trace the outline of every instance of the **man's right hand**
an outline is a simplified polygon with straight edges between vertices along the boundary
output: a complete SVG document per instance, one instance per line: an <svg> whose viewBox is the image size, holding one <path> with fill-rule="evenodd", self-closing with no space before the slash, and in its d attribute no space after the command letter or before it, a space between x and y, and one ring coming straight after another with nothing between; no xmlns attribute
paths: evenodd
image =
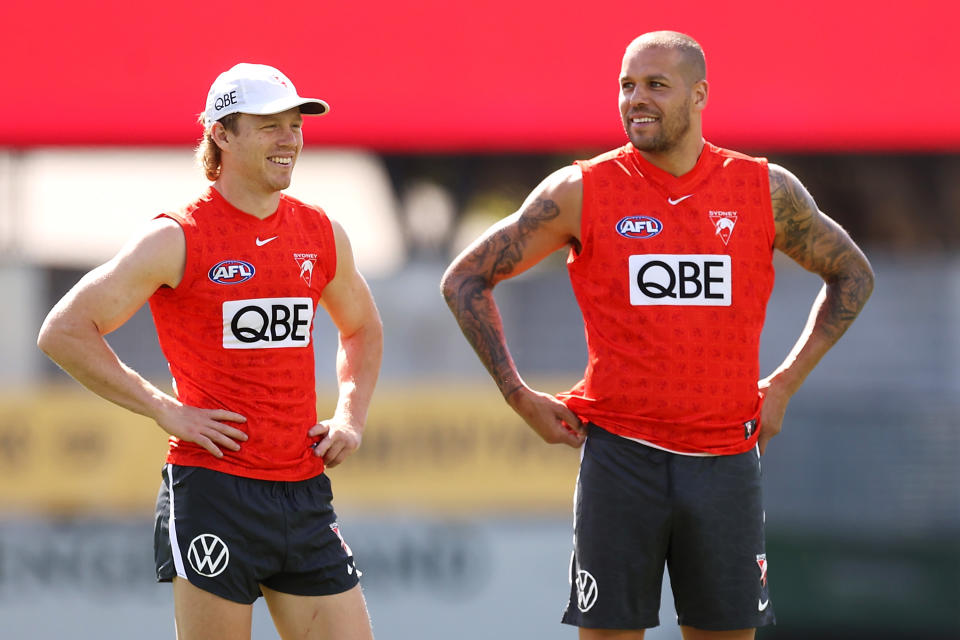
<svg viewBox="0 0 960 640"><path fill-rule="evenodd" d="M164 408L155 421L168 433L183 441L194 442L218 458L224 457L221 447L234 451L240 451L240 443L248 439L247 434L239 429L224 422L245 423L247 418L234 412L222 409L203 409L190 406L174 401L176 403Z"/></svg>
<svg viewBox="0 0 960 640"><path fill-rule="evenodd" d="M511 393L506 399L508 403L544 441L550 444L564 444L578 449L584 443L586 435L584 426L578 417L561 402L551 395L539 392L526 387L520 387Z"/></svg>

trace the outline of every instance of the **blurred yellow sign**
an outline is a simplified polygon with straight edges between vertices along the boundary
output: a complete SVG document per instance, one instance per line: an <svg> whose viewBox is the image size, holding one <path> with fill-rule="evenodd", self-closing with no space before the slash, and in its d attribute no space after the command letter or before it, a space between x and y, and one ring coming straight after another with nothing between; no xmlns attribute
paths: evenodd
<svg viewBox="0 0 960 640"><path fill-rule="evenodd" d="M166 434L151 421L116 406L79 387L59 387L0 396L0 508L6 511L54 513L133 511L149 513L158 488L166 444Z"/></svg>
<svg viewBox="0 0 960 640"><path fill-rule="evenodd" d="M361 448L343 464L330 470L337 508L457 513L474 512L570 512L579 453L567 447L546 444L507 407L492 385L420 384L406 388L385 386L376 392ZM0 510L32 513L123 512L149 513L153 508L166 448L166 434L151 421L120 408L78 387L58 387L0 396ZM335 396L326 396L318 401L321 419L335 407Z"/></svg>

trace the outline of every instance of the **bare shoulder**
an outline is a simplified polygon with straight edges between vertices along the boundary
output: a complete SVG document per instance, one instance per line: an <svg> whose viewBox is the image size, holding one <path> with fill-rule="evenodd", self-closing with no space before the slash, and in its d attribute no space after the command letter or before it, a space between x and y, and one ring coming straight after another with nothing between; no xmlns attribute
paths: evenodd
<svg viewBox="0 0 960 640"><path fill-rule="evenodd" d="M116 270L130 270L133 276L142 278L148 283L158 286L165 285L176 288L183 276L186 258L186 240L183 230L178 222L170 218L162 217L152 220L143 227L141 231L130 239L111 262Z"/></svg>
<svg viewBox="0 0 960 640"><path fill-rule="evenodd" d="M818 208L814 199L797 177L780 165L770 164L769 169L771 198L775 229L775 247L785 253L806 269L819 274L828 280L851 271L870 273L869 264L862 252L843 227Z"/></svg>
<svg viewBox="0 0 960 640"><path fill-rule="evenodd" d="M518 251L524 262L541 260L545 255L566 245L578 246L583 195L583 180L580 166L570 165L557 170L546 177L531 192L517 211L489 229L486 235L498 244L507 246Z"/></svg>
<svg viewBox="0 0 960 640"><path fill-rule="evenodd" d="M775 229L775 247L797 260L800 260L811 239L811 234L818 222L826 219L819 210L813 198L796 176L782 166L770 163L769 168L769 176L771 200Z"/></svg>
<svg viewBox="0 0 960 640"><path fill-rule="evenodd" d="M526 220L539 223L550 221L563 233L567 234L571 239L578 240L583 198L583 179L580 167L576 165L570 165L553 172L542 181L531 193L518 211L520 221Z"/></svg>
<svg viewBox="0 0 960 640"><path fill-rule="evenodd" d="M149 222L137 233L133 235L114 257L89 272L56 304L44 326L69 326L73 324L93 323L102 334L109 333L121 325L162 286L176 287L182 278L185 262L185 238L182 230L174 220L158 219Z"/></svg>
<svg viewBox="0 0 960 640"><path fill-rule="evenodd" d="M779 225L809 217L816 211L816 205L811 195L797 177L784 167L772 163L768 166L771 197L775 222Z"/></svg>
<svg viewBox="0 0 960 640"><path fill-rule="evenodd" d="M336 271L334 276L325 286L320 297L320 303L326 310L342 335L351 335L361 328L380 324L379 315L371 293L366 281L358 269L347 232L338 221L330 217L336 248Z"/></svg>
<svg viewBox="0 0 960 640"><path fill-rule="evenodd" d="M142 242L147 246L167 251L185 249L186 243L184 231L176 220L166 217L161 217L150 221L145 227L142 233Z"/></svg>
<svg viewBox="0 0 960 640"><path fill-rule="evenodd" d="M351 242L347 233L342 224L336 219L328 215L328 219L332 229L336 254L336 271L334 277L334 281L341 281L347 279L339 277L342 275L350 277L356 270L356 265Z"/></svg>
<svg viewBox="0 0 960 640"><path fill-rule="evenodd" d="M541 183L540 188L542 188L558 199L564 201L571 199L577 200L582 199L583 185L583 178L581 168L577 165L569 165L561 168L548 175Z"/></svg>
<svg viewBox="0 0 960 640"><path fill-rule="evenodd" d="M493 224L457 256L444 274L441 285L449 304L465 288L471 292L493 286L499 281L516 276L539 262L551 253L565 246L578 247L582 201L582 175L579 166L567 166L551 173L535 187L517 211Z"/></svg>
<svg viewBox="0 0 960 640"><path fill-rule="evenodd" d="M336 305L342 304L349 301L355 290L363 285L363 279L357 268L352 246L347 233L341 223L332 217L328 216L333 232L336 255L336 263L334 276L325 286L321 295L321 301L330 302Z"/></svg>
<svg viewBox="0 0 960 640"><path fill-rule="evenodd" d="M342 242L349 246L349 238L342 224L334 217L327 215L327 219L329 220L333 233L335 241L338 251Z"/></svg>

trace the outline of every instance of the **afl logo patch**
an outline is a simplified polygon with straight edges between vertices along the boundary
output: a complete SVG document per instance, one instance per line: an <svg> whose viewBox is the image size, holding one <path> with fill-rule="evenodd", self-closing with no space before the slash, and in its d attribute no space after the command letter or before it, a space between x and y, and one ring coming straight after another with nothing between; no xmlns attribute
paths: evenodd
<svg viewBox="0 0 960 640"><path fill-rule="evenodd" d="M255 273L255 269L253 265L247 262L239 260L224 260L213 266L208 272L208 278L213 282L219 284L236 284L244 282L253 277Z"/></svg>
<svg viewBox="0 0 960 640"><path fill-rule="evenodd" d="M616 226L616 230L622 237L637 239L645 239L655 236L661 232L663 228L663 224L657 219L649 216L628 216L621 219Z"/></svg>

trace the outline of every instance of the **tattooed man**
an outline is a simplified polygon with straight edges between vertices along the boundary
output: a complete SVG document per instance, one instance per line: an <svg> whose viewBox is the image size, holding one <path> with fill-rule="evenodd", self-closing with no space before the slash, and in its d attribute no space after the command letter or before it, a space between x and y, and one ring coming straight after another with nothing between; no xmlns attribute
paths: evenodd
<svg viewBox="0 0 960 640"><path fill-rule="evenodd" d="M703 139L701 117L709 95L703 50L687 35L664 31L641 34L625 50L619 80L619 106L629 144L550 174L516 212L493 226L455 259L442 279L443 295L462 329L509 404L545 441L584 448L577 482L570 597L562 622L580 627L580 639L638 639L657 624L663 569L668 567L679 621L685 640L754 638L755 628L775 622L767 575L759 458L781 427L788 401L821 358L853 322L873 289L873 273L865 256L838 224L821 212L802 184L788 171L767 161L716 147ZM583 380L557 397L533 390L521 378L507 348L492 290L497 283L524 271L564 246L572 286L583 315L589 358ZM781 365L761 380L758 352L766 305L772 290L774 248L825 280L803 333Z"/></svg>

